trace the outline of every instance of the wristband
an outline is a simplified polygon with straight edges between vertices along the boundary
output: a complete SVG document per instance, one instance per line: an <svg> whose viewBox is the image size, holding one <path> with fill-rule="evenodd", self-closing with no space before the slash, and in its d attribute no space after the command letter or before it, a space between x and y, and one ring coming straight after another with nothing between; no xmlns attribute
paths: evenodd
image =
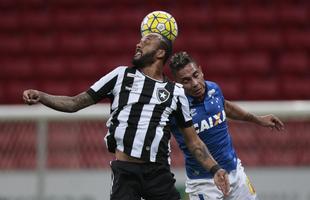
<svg viewBox="0 0 310 200"><path fill-rule="evenodd" d="M221 169L220 165L216 164L217 165L212 166L210 170L210 174L211 172L214 176L216 172L220 169Z"/></svg>

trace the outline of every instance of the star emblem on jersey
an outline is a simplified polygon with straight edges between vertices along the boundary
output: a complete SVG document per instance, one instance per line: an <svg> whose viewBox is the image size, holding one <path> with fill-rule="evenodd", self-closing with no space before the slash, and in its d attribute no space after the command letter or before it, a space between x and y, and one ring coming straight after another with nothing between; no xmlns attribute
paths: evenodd
<svg viewBox="0 0 310 200"><path fill-rule="evenodd" d="M160 102L163 103L168 100L170 96L170 92L168 91L164 88L161 88L157 89L157 97Z"/></svg>

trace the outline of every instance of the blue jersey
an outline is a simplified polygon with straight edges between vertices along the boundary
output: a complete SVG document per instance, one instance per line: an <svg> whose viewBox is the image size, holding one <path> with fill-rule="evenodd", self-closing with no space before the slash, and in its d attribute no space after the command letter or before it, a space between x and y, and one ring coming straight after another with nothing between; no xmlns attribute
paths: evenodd
<svg viewBox="0 0 310 200"><path fill-rule="evenodd" d="M202 141L206 144L211 154L221 167L229 172L237 168L237 158L236 153L232 145L232 141L228 129L224 107L224 98L220 88L215 82L205 81L206 87L206 94L203 102L198 102L190 96L188 96L193 123L197 133ZM188 178L192 179L207 178L212 178L213 176L199 164L199 163L191 154L187 148L184 139L177 126L173 118L171 121L171 129L178 143L181 150L183 151L185 159L186 171Z"/></svg>

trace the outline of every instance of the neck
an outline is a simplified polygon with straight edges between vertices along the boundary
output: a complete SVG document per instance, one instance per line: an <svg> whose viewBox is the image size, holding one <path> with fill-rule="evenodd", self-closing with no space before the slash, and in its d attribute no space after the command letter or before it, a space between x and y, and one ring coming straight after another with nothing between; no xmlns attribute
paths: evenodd
<svg viewBox="0 0 310 200"><path fill-rule="evenodd" d="M202 96L195 98L200 102L202 102L204 100L205 94L205 92Z"/></svg>
<svg viewBox="0 0 310 200"><path fill-rule="evenodd" d="M163 66L164 65L160 64L152 63L154 64L145 67L139 70L142 72L146 75L154 79L162 81L164 80L163 70Z"/></svg>

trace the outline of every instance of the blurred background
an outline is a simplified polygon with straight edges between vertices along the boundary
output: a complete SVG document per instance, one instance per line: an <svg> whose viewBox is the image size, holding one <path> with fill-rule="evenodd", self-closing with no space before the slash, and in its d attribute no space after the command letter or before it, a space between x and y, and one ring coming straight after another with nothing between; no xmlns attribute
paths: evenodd
<svg viewBox="0 0 310 200"><path fill-rule="evenodd" d="M155 10L162 10L171 13L178 23L179 35L175 42L174 51L184 50L190 53L202 67L206 79L217 82L221 86L226 100L241 101L246 108L264 114L275 112L285 121L286 129L282 135L250 124L230 122L230 129L237 152L261 199L272 200L310 200L309 186L307 182L310 178L310 58L310 1L304 0L155 0L0 0L0 156L0 200L28 200L32 199L65 200L97 200L109 199L110 175L109 161L114 157L107 152L103 139L106 132L105 121L108 116L109 106L104 102L93 109L86 109L84 113L65 115L40 107L28 107L22 105L22 91L29 88L39 89L53 94L66 95L75 95L86 90L98 79L119 65L130 65L136 46L140 39L140 24L144 16ZM184 191L184 182L183 157L174 140L172 140L172 164L180 191ZM165 70L169 75L168 66Z"/></svg>

